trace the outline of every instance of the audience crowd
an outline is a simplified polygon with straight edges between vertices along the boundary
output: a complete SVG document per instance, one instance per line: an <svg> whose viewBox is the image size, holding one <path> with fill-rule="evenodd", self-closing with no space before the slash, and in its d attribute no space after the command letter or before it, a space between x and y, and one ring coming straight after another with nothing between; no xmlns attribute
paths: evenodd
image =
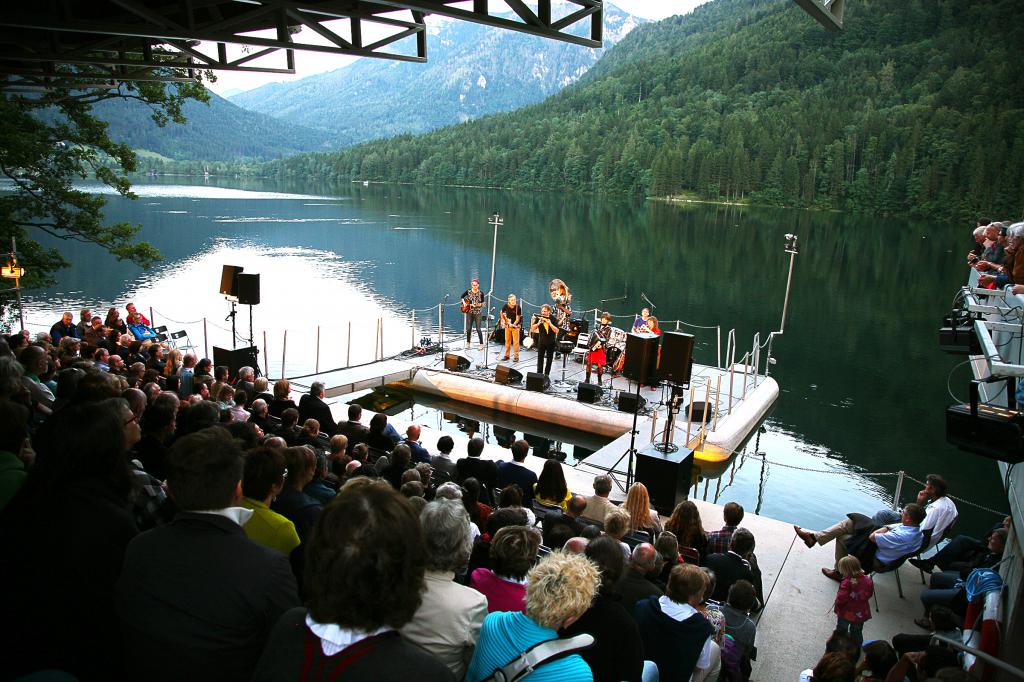
<svg viewBox="0 0 1024 682"><path fill-rule="evenodd" d="M382 413L365 418L359 404L349 404L345 420L335 420L319 382L295 402L287 379L270 383L249 366L234 372L130 331L148 323L131 305L126 326L113 307L103 320L84 309L77 325L71 313L35 339L16 333L0 343L0 577L6 586L9 630L0 647L9 677L63 673L63 680L388 680L488 680L500 669L527 666L530 680L747 680L757 653L755 616L765 603L754 534L741 525L745 510L734 501L724 505L722 529L707 532L695 503L684 500L663 522L642 483L632 484L622 505L611 502L612 478L598 475L590 495L569 489L560 463L548 459L538 475L526 465L527 441L514 441L508 461L484 459L484 440L471 438L462 457L448 435L429 447L415 424L400 434ZM820 682L862 679L919 680L950 664L948 653L922 632L861 645L863 624L870 616L871 572L914 552L893 537L922 545L940 538L956 517L941 476L929 476L927 489L894 519L884 514L860 545L855 515L824 532L796 531L809 546L836 540L837 566L824 572L840 581L835 607L838 626L821 660L805 677ZM941 634L955 632L966 604L959 576L998 561L1007 537L1003 526L979 540L960 535L919 567L934 573L921 625Z"/></svg>

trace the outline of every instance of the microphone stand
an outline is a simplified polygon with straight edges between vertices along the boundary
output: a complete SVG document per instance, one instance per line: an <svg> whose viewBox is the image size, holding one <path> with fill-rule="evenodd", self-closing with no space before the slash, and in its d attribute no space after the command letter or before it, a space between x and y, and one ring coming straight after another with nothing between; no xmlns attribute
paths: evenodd
<svg viewBox="0 0 1024 682"><path fill-rule="evenodd" d="M445 351L444 340L444 331L443 314L445 305L449 297L449 293L446 293L439 309L439 337L440 355L444 355Z"/></svg>

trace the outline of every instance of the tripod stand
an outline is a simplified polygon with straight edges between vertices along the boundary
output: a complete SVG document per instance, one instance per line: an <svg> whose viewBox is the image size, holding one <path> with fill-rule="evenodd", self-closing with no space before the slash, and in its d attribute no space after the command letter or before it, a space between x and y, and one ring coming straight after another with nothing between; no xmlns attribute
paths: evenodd
<svg viewBox="0 0 1024 682"><path fill-rule="evenodd" d="M637 450L635 446L636 437L638 433L637 424L640 405L640 394L641 382L637 380L636 387L630 445L629 449L620 456L618 460L609 467L608 472L613 481L618 486L621 491L626 492L632 483L633 476L634 460L637 454ZM629 459L626 472L626 482L625 487L616 479L615 474L620 473L615 470L627 455Z"/></svg>
<svg viewBox="0 0 1024 682"><path fill-rule="evenodd" d="M679 402L682 398L682 394L676 392L682 387L674 383L671 386L671 395L667 408L668 417L662 442L654 444L654 448L663 453L670 453L678 451L679 447L669 441L674 434L674 428L675 416L679 408Z"/></svg>
<svg viewBox="0 0 1024 682"><path fill-rule="evenodd" d="M237 313L236 308L237 298L233 296L224 297L228 300L231 306L231 311L225 319L225 321L231 321L232 343L232 348L237 349L236 317ZM250 333L251 331L251 308L250 306Z"/></svg>

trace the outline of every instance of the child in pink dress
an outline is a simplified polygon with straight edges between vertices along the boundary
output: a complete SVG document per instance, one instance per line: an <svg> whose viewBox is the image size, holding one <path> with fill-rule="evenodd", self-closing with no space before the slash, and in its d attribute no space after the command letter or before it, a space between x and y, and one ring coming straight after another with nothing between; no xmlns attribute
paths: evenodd
<svg viewBox="0 0 1024 682"><path fill-rule="evenodd" d="M856 642L859 649L863 642L863 623L872 617L870 603L874 588L871 578L865 574L858 559L853 556L848 555L838 561L837 568L842 578L833 609L838 618L836 629L848 633Z"/></svg>

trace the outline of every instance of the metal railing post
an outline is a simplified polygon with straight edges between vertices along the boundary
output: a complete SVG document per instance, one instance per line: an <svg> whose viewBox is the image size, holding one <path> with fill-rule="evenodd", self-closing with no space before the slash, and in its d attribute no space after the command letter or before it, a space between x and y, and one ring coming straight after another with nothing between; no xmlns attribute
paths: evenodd
<svg viewBox="0 0 1024 682"><path fill-rule="evenodd" d="M686 437L684 445L689 448L689 446L693 413L693 407L694 403L693 396L693 388L691 387L689 391L689 403L687 424Z"/></svg>
<svg viewBox="0 0 1024 682"><path fill-rule="evenodd" d="M760 333L756 332L754 338L754 347L753 351L754 367L753 380L754 388L757 388L757 377L760 367Z"/></svg>
<svg viewBox="0 0 1024 682"><path fill-rule="evenodd" d="M704 409L702 413L701 436L700 435L701 446L706 440L707 434L706 429L710 399L710 379L706 383L706 392L704 404Z"/></svg>
<svg viewBox="0 0 1024 682"><path fill-rule="evenodd" d="M716 383L715 405L715 409L713 422L712 427L712 432L716 431L717 425L718 406L720 399L720 387L722 375L718 375Z"/></svg>
<svg viewBox="0 0 1024 682"><path fill-rule="evenodd" d="M380 318L379 322L380 348L380 360L383 360L385 354L384 351L384 329L383 318Z"/></svg>
<svg viewBox="0 0 1024 682"><path fill-rule="evenodd" d="M348 330L346 350L346 368L350 367L351 335L352 328L352 324L351 319L348 323Z"/></svg>
<svg viewBox="0 0 1024 682"><path fill-rule="evenodd" d="M743 388L741 396L741 400L745 399L746 392L747 388L747 379L749 368L749 354L745 354L743 357L744 370L743 381Z"/></svg>
<svg viewBox="0 0 1024 682"><path fill-rule="evenodd" d="M729 401L728 410L727 414L731 414L731 410L733 405L734 375L734 365L730 364L729 371Z"/></svg>
<svg viewBox="0 0 1024 682"><path fill-rule="evenodd" d="M416 347L416 329L415 310L412 311L411 332L411 348Z"/></svg>
<svg viewBox="0 0 1024 682"><path fill-rule="evenodd" d="M150 306L149 309L150 314L149 319L152 326L155 327L156 325L155 321L155 317L152 306Z"/></svg>
<svg viewBox="0 0 1024 682"><path fill-rule="evenodd" d="M287 341L287 328L283 333L282 361L281 374L281 378L284 379L285 377L286 357Z"/></svg>
<svg viewBox="0 0 1024 682"><path fill-rule="evenodd" d="M439 344L443 341L442 319L443 312L442 305L444 304L438 303L438 332Z"/></svg>
<svg viewBox="0 0 1024 682"><path fill-rule="evenodd" d="M657 418L657 412L655 411L652 416L651 431L651 441L654 442L656 438Z"/></svg>
<svg viewBox="0 0 1024 682"><path fill-rule="evenodd" d="M716 335L717 357L717 367L722 370L722 359L721 336L721 326L717 324L716 329Z"/></svg>
<svg viewBox="0 0 1024 682"><path fill-rule="evenodd" d="M898 473L898 477L895 492L892 508L893 510L897 510L899 506L899 502L901 495L905 477L905 471L901 469Z"/></svg>
<svg viewBox="0 0 1024 682"><path fill-rule="evenodd" d="M266 365L266 374L269 380L269 357L267 349L267 337L265 329L263 332L263 353L264 361Z"/></svg>
<svg viewBox="0 0 1024 682"><path fill-rule="evenodd" d="M680 331L680 326L681 320L678 320L678 318L675 322L675 331Z"/></svg>
<svg viewBox="0 0 1024 682"><path fill-rule="evenodd" d="M316 348L315 371L316 374L319 374L320 352L320 337L321 329L320 325L317 325Z"/></svg>
<svg viewBox="0 0 1024 682"><path fill-rule="evenodd" d="M209 356L208 338L207 331L207 318L204 317L203 320L204 348L204 357L208 358Z"/></svg>

